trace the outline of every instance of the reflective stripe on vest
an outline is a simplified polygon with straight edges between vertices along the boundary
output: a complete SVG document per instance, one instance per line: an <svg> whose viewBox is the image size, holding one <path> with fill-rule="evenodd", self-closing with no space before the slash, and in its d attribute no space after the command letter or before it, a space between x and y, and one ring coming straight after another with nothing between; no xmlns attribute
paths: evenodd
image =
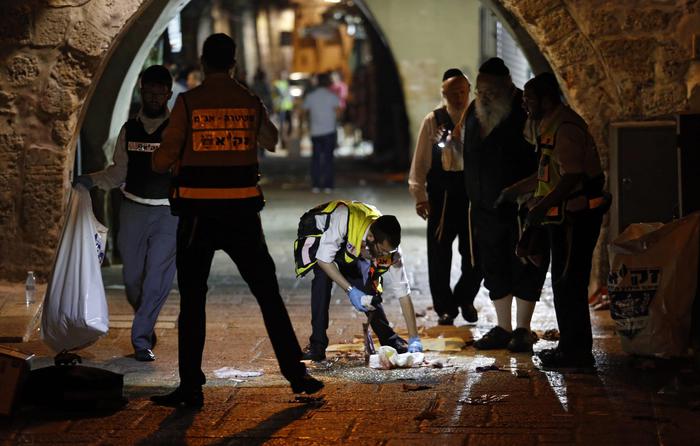
<svg viewBox="0 0 700 446"><path fill-rule="evenodd" d="M256 185L251 187L233 188L207 188L185 187L178 187L177 191L180 198L193 199L241 199L254 197L262 195L260 188Z"/></svg>
<svg viewBox="0 0 700 446"><path fill-rule="evenodd" d="M235 215L241 211L259 212L264 205L262 191L258 185L257 142L256 135L261 112L258 108L250 106L210 108L198 106L190 108L190 92L181 94L190 122L188 133L188 140L182 152L170 193L171 205L175 215Z"/></svg>

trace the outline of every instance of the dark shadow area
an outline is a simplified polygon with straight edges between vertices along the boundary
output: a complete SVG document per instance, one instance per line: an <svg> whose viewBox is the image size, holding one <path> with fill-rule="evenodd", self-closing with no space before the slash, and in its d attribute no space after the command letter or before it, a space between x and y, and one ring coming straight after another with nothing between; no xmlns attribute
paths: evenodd
<svg viewBox="0 0 700 446"><path fill-rule="evenodd" d="M297 406L291 407L275 414L253 427L240 432L228 438L223 439L211 445L232 446L236 445L255 446L259 446L271 439L273 434L282 428L301 418L309 411L324 403L317 401L311 401Z"/></svg>
<svg viewBox="0 0 700 446"><path fill-rule="evenodd" d="M183 446L187 445L186 432L193 423L195 417L198 412L197 410L183 408L181 409L176 409L161 422L156 430L140 440L136 444L140 446L146 446L156 444L165 444L175 446Z"/></svg>

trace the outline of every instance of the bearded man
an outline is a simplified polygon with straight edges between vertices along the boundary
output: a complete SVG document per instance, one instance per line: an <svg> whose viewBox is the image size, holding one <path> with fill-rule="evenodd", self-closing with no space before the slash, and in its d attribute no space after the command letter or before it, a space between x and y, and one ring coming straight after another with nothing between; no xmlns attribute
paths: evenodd
<svg viewBox="0 0 700 446"><path fill-rule="evenodd" d="M465 184L470 205L470 227L485 285L496 310L498 324L473 344L477 349L497 349L506 348L514 352L532 352L532 346L536 338L529 328L536 302L539 298L549 261L542 262L539 268L523 262L514 254L520 231L518 205L507 202L495 208L495 202L503 188L531 175L536 171L537 157L534 148L523 138L523 129L527 116L521 106L522 92L513 85L508 68L500 58L491 58L480 67L476 83L476 99L469 108L465 120L464 169ZM513 296L516 302L516 329L512 330L511 311Z"/></svg>

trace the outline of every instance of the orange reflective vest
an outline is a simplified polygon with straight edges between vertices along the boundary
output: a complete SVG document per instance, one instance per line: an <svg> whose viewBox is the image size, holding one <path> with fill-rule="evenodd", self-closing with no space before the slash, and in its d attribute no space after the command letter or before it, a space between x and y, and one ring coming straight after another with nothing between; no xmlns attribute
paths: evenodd
<svg viewBox="0 0 700 446"><path fill-rule="evenodd" d="M181 94L189 122L187 136L176 169L170 195L171 206L175 215L193 215L214 216L233 215L242 211L259 212L264 205L263 194L258 184L259 176L257 153L257 133L264 113L259 99L232 81L226 91L207 91L206 84Z"/></svg>

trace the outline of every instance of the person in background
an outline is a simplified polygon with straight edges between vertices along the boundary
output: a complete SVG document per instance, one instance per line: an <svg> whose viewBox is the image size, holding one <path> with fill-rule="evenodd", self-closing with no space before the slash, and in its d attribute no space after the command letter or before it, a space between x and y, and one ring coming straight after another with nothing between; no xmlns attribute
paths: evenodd
<svg viewBox="0 0 700 446"><path fill-rule="evenodd" d="M424 119L420 129L408 180L410 192L416 203L416 212L422 218L427 220L427 248L429 281L433 304L440 325L452 325L460 310L466 322L477 322L478 315L473 303L480 287L481 277L477 266L472 265L473 251L469 235L468 220L469 202L464 185L463 158L464 115L469 104L470 84L466 76L458 69L452 67L443 74L442 93L445 105L429 113ZM452 267L452 244L457 237L461 260L461 275L452 291L450 285L450 274Z"/></svg>
<svg viewBox="0 0 700 446"><path fill-rule="evenodd" d="M334 158L334 151L337 145L337 120L340 113L340 100L337 95L330 90L331 80L329 73L322 73L317 76L317 87L305 97L302 108L308 114L312 146L311 175L312 193L318 193L322 188L325 193L331 193L335 185Z"/></svg>
<svg viewBox="0 0 700 446"><path fill-rule="evenodd" d="M474 347L481 350L507 348L513 352L531 352L536 339L530 328L531 319L545 279L548 262L543 262L539 268L516 256L515 251L521 229L518 206L509 202L495 208L496 200L503 188L531 175L537 168L537 157L533 147L523 137L526 115L521 105L523 93L513 85L508 69L501 58L491 58L481 65L476 83L476 99L468 109L465 122L464 165L464 179L470 204L470 222L481 271L496 312L497 324L482 337L474 342ZM512 328L512 305L514 297L516 304L516 329Z"/></svg>
<svg viewBox="0 0 700 446"><path fill-rule="evenodd" d="M503 190L499 202L515 201L517 197L530 193L534 194L526 221L527 226L545 226L549 236L554 304L560 336L557 348L540 351L537 355L543 368L593 367L596 363L592 353L592 334L587 295L594 249L599 235L603 217L610 204L610 198L603 190L605 180L596 146L585 121L574 111L562 103L560 89L553 73L542 73L524 84L523 106L529 116L524 130L526 138L537 147L539 158L539 170L526 179Z"/></svg>
<svg viewBox="0 0 700 446"><path fill-rule="evenodd" d="M124 196L120 209L118 244L123 262L122 273L127 299L134 311L131 334L131 340L134 350L134 358L139 361L152 361L156 359L153 351L157 338L154 328L159 314L169 294L176 271L175 261L177 217L171 214L168 197L171 176L168 172L156 173L151 170L151 155L160 145L163 133L169 122L169 110L166 104L171 95L172 78L168 70L160 65L153 65L144 70L140 78L141 108L136 117L126 122L120 131L114 151L113 164L101 171L78 177L76 182L89 188L96 186L104 190L120 187Z"/></svg>

